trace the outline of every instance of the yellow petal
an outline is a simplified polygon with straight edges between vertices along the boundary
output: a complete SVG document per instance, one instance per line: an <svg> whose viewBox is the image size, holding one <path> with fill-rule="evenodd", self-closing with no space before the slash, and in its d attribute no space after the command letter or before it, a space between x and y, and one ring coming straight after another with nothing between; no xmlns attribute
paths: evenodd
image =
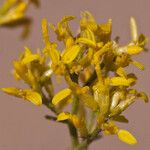
<svg viewBox="0 0 150 150"><path fill-rule="evenodd" d="M99 24L101 25L99 26L101 30L102 34L111 34L112 28L112 19L109 19L107 23L103 24Z"/></svg>
<svg viewBox="0 0 150 150"><path fill-rule="evenodd" d="M81 128L82 124L81 121L77 115L71 115L70 119L71 119L72 122L76 128Z"/></svg>
<svg viewBox="0 0 150 150"><path fill-rule="evenodd" d="M13 62L14 66L14 70L18 76L19 77L23 79L24 80L26 80L26 76L27 68L24 64L23 65L21 61L15 61Z"/></svg>
<svg viewBox="0 0 150 150"><path fill-rule="evenodd" d="M65 42L66 47L67 49L73 46L74 44L74 39L72 37L68 37Z"/></svg>
<svg viewBox="0 0 150 150"><path fill-rule="evenodd" d="M126 73L124 69L125 68L119 67L116 72L119 76L124 77L126 77Z"/></svg>
<svg viewBox="0 0 150 150"><path fill-rule="evenodd" d="M75 45L71 47L70 48L65 50L62 56L62 61L66 64L68 64L72 62L78 55L81 49L82 48L78 45Z"/></svg>
<svg viewBox="0 0 150 150"><path fill-rule="evenodd" d="M19 73L16 73L15 69L13 72L13 75L16 80L20 80L22 78L17 74Z"/></svg>
<svg viewBox="0 0 150 150"><path fill-rule="evenodd" d="M33 61L38 59L39 58L38 55L34 54L32 55L31 55L23 59L22 62L24 64L28 64Z"/></svg>
<svg viewBox="0 0 150 150"><path fill-rule="evenodd" d="M130 86L131 83L135 82L135 79L131 78L127 79L123 77L114 77L112 78L111 79L111 85L114 86Z"/></svg>
<svg viewBox="0 0 150 150"><path fill-rule="evenodd" d="M96 47L96 43L91 40L90 40L86 38L78 38L76 41L76 43L80 43L85 44L91 47L95 47L94 48Z"/></svg>
<svg viewBox="0 0 150 150"><path fill-rule="evenodd" d="M49 37L48 28L48 24L46 19L43 19L42 22L42 29L43 37L46 47L44 50L44 54L48 55L51 59L53 64L56 64L57 65L60 59L60 54L58 50L57 49L57 44L53 43L50 42Z"/></svg>
<svg viewBox="0 0 150 150"><path fill-rule="evenodd" d="M130 20L130 26L132 39L135 43L138 39L138 35L137 26L135 18L131 17Z"/></svg>
<svg viewBox="0 0 150 150"><path fill-rule="evenodd" d="M69 119L70 119L71 115L70 113L63 112L61 113L57 116L57 121L63 121Z"/></svg>
<svg viewBox="0 0 150 150"><path fill-rule="evenodd" d="M25 94L25 99L28 100L34 104L38 106L40 106L42 103L42 98L40 94L32 90L24 90Z"/></svg>
<svg viewBox="0 0 150 150"><path fill-rule="evenodd" d="M25 50L23 59L21 61L23 65L24 63L24 65L29 63L35 60L38 60L39 59L39 55L35 54L32 54L31 50L29 48L25 47Z"/></svg>
<svg viewBox="0 0 150 150"><path fill-rule="evenodd" d="M126 130L119 130L117 134L119 139L124 142L131 145L137 144L137 140L135 138L131 133Z"/></svg>
<svg viewBox="0 0 150 150"><path fill-rule="evenodd" d="M56 44L49 44L45 46L47 47L43 50L45 50L44 53L48 55L50 58L53 64L57 65L59 63L60 59L60 53L57 49L57 48Z"/></svg>
<svg viewBox="0 0 150 150"><path fill-rule="evenodd" d="M64 16L61 21L61 23L67 22L75 19L77 17L73 16Z"/></svg>
<svg viewBox="0 0 150 150"><path fill-rule="evenodd" d="M8 88L1 88L2 91L8 94L18 97L20 97L19 92L20 94L20 90L17 88L12 87Z"/></svg>
<svg viewBox="0 0 150 150"><path fill-rule="evenodd" d="M128 46L126 52L131 55L132 55L138 54L144 49L138 46L134 45L132 46Z"/></svg>
<svg viewBox="0 0 150 150"><path fill-rule="evenodd" d="M96 101L94 99L92 95L86 94L82 94L78 97L80 98L84 105L88 107L94 111L96 111L98 107L98 105Z"/></svg>
<svg viewBox="0 0 150 150"><path fill-rule="evenodd" d="M92 31L96 31L98 27L98 26L94 18L90 12L86 11L85 11L81 13L81 18L82 16L80 23L81 30L82 29L87 29L87 28L91 30Z"/></svg>
<svg viewBox="0 0 150 150"><path fill-rule="evenodd" d="M49 43L49 39L48 28L48 24L46 19L44 18L42 21L42 29L43 37L45 44L48 44Z"/></svg>
<svg viewBox="0 0 150 150"><path fill-rule="evenodd" d="M142 70L146 69L145 68L144 65L137 61L131 61L131 65L132 64Z"/></svg>
<svg viewBox="0 0 150 150"><path fill-rule="evenodd" d="M80 37L88 39L94 42L95 44L96 40L95 42L95 36L93 32L88 28L89 29L84 29L86 30L82 31Z"/></svg>
<svg viewBox="0 0 150 150"><path fill-rule="evenodd" d="M27 7L27 3L25 2L21 2L16 6L15 11L18 13L23 13L26 9Z"/></svg>
<svg viewBox="0 0 150 150"><path fill-rule="evenodd" d="M8 94L21 98L22 98L29 101L38 106L40 106L42 103L42 99L40 94L30 89L25 89L25 90L17 88L15 88L11 87L13 88L2 88L1 90Z"/></svg>
<svg viewBox="0 0 150 150"><path fill-rule="evenodd" d="M67 89L64 89L56 94L53 98L52 101L53 104L56 105L61 101L70 95L71 95L71 91L72 92L70 89L66 88Z"/></svg>

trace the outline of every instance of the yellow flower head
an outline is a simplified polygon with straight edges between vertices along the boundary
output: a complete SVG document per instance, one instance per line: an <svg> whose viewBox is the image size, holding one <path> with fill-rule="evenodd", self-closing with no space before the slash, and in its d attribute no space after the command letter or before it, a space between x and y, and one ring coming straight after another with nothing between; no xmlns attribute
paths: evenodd
<svg viewBox="0 0 150 150"><path fill-rule="evenodd" d="M144 92L134 89L133 86L138 82L138 78L134 73L127 71L127 67L133 65L137 67L141 70L144 70L144 66L133 58L134 55L138 55L144 51L147 38L143 35L138 35L136 22L133 17L130 19L131 41L124 45L119 44L118 39L111 39L112 27L112 20L110 19L105 23L97 23L93 16L90 12L84 11L81 16L80 25L77 35L72 33L69 22L76 18L73 16L65 16L55 25L50 24L46 19L42 19L42 30L44 45L43 49L33 53L29 48L25 47L25 50L18 60L14 60L14 75L17 80L23 80L30 87L26 89L10 88L2 88L1 90L8 94L27 100L38 106L42 104L48 107L55 115L55 116L48 118L53 120L68 124L70 130L75 138L83 138L75 141L87 143L89 144L92 140L99 138L99 132L103 131L108 135L117 135L120 140L128 144L132 145L137 143L136 139L128 131L120 129L114 122L122 122L126 123L129 121L122 114L126 109L138 99L142 99L144 102L148 102L148 96ZM22 17L25 10L25 3L21 3L20 5L10 10L15 17ZM55 76L64 82L66 87L55 94L54 87L58 86L52 78ZM9 22L11 17L11 13L7 13L2 19L0 15L0 23ZM50 40L49 31L49 27L53 30L57 37L57 41ZM16 16L16 11L20 15ZM61 47L59 43L59 42L61 42Z"/></svg>

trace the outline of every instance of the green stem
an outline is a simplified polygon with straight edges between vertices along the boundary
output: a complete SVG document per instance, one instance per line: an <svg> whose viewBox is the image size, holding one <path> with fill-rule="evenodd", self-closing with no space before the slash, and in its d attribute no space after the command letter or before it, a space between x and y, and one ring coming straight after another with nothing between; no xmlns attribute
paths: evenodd
<svg viewBox="0 0 150 150"><path fill-rule="evenodd" d="M72 114L77 114L79 104L79 100L77 96L74 96L73 102L72 106L73 104L72 109Z"/></svg>
<svg viewBox="0 0 150 150"><path fill-rule="evenodd" d="M69 122L68 121L68 126L71 139L72 149L73 150L77 150L77 147L79 144L77 131L73 124Z"/></svg>
<svg viewBox="0 0 150 150"><path fill-rule="evenodd" d="M90 116L89 120L88 129L89 133L91 133L93 127L93 123L95 118L95 112L91 111L93 112L91 112L89 118Z"/></svg>
<svg viewBox="0 0 150 150"><path fill-rule="evenodd" d="M82 141L80 145L79 145L77 150L87 150L88 148L88 142L89 141L85 140L83 142Z"/></svg>

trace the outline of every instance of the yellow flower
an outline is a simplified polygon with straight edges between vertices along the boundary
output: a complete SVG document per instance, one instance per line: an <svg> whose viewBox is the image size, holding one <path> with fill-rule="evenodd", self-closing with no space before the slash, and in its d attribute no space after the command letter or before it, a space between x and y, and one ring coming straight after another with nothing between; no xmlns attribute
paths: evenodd
<svg viewBox="0 0 150 150"><path fill-rule="evenodd" d="M17 97L22 98L29 101L34 104L38 106L40 106L42 103L42 99L40 94L30 89L23 89L15 88L11 87L13 88L2 88L1 90L6 93Z"/></svg>
<svg viewBox="0 0 150 150"><path fill-rule="evenodd" d="M143 51L148 40L144 35L138 35L137 27L134 17L130 19L131 34L132 38L130 42L125 45L121 46L118 38L111 40L112 26L112 20L110 19L105 23L101 24L97 23L91 13L86 11L82 13L80 23L80 28L76 35L73 34L70 28L69 22L75 18L74 16L65 16L55 26L51 24L45 19L42 20L42 31L44 44L44 48L34 53L28 48L25 48L25 50L18 60L14 61L14 75L17 80L21 79L29 85L30 89L6 88L2 88L1 90L8 94L27 100L36 105L41 105L43 100L43 104L45 105L56 114L48 118L59 121L68 125L70 130L72 128L76 139L80 143L87 141L89 144L94 139L99 138L99 132L103 131L109 135L117 135L120 140L128 144L132 145L137 143L136 139L128 131L120 129L113 121L125 123L129 122L122 114L126 109L138 99L142 99L143 101L148 102L148 96L143 92L139 92L131 87L137 82L137 78L135 74L131 72L127 72L126 67L131 64L144 71L144 67L140 62L136 61L132 58L134 55L139 54ZM54 94L53 85L51 79L55 75L56 79L60 78L66 82L68 86ZM49 27L53 30L57 37L57 42L51 40L49 34ZM11 7L7 6L8 8L7 13L18 6ZM10 4L16 1L14 0L9 0ZM59 41L64 45L60 46ZM77 138L83 138L81 140ZM69 105L69 107L64 107Z"/></svg>

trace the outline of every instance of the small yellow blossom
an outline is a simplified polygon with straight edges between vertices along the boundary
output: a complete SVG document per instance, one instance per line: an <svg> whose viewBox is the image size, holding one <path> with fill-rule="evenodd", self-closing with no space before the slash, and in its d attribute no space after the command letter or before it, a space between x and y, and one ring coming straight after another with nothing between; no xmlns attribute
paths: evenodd
<svg viewBox="0 0 150 150"><path fill-rule="evenodd" d="M22 98L29 101L38 106L40 106L42 103L42 99L40 94L30 89L24 89L26 90L15 88L2 88L1 90L8 94L21 98Z"/></svg>

